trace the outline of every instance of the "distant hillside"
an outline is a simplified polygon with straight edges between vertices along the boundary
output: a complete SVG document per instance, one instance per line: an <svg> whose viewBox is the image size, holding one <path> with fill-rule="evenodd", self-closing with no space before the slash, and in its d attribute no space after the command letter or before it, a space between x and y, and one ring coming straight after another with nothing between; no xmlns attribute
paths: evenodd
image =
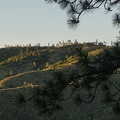
<svg viewBox="0 0 120 120"><path fill-rule="evenodd" d="M0 74L0 84L1 88L12 87L19 87L25 84L23 83L26 82L34 84L38 84L40 83L37 77L38 76L50 70L64 69L65 68L69 69L76 65L78 61L77 52L76 48L77 50L82 45L78 44L76 45L72 45L60 47L38 47L34 46L30 47L16 47L4 48L0 49ZM89 55L93 55L98 54L105 48L105 46L84 44L83 46L82 44L84 52L85 51L89 51ZM30 76L32 75L33 77Z"/></svg>
<svg viewBox="0 0 120 120"><path fill-rule="evenodd" d="M75 104L75 95L77 95L80 90L76 90L72 95L73 90L69 85L65 88L64 92L63 97L67 98L72 97L66 101L61 102L62 109L55 111L55 113L51 115L46 114L42 115L40 107L35 99L31 100L29 99L42 90L43 87L52 80L56 80L55 75L57 71L62 72L65 80L69 79L73 73L75 75L82 73L79 68L80 61L77 50L82 46L83 51L87 51L90 58L93 59L95 55L102 54L105 48L109 49L109 46L89 44L75 44L71 45L57 47L52 46L48 47L38 47L34 46L30 47L16 47L4 48L0 49L0 106L1 104L0 111L0 120L80 120L119 120L120 116L114 111L111 103L106 104L105 101L106 92L103 92L102 87L97 87L97 93L95 99L92 103L86 104L82 104L79 106ZM117 85L120 85L119 78L120 74L119 72L111 76L111 80L114 78ZM86 94L86 90L82 90L81 95ZM24 99L31 101L25 102L20 102L25 100ZM68 84L72 84L73 80L72 82Z"/></svg>

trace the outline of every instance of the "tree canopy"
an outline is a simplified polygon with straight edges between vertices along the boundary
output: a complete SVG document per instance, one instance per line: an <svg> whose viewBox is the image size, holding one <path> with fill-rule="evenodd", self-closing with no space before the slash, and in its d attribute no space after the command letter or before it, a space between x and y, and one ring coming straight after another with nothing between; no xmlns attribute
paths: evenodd
<svg viewBox="0 0 120 120"><path fill-rule="evenodd" d="M102 6L104 6L104 9L108 12L113 12L113 10L117 10L117 12L115 12L112 18L113 26L118 27L120 26L120 12L119 14L120 6L120 0L45 0L45 2L50 3L56 3L60 5L60 6L63 10L66 9L68 17L67 23L69 27L70 28L75 29L80 22L80 16L84 13L89 12L93 12L98 9Z"/></svg>

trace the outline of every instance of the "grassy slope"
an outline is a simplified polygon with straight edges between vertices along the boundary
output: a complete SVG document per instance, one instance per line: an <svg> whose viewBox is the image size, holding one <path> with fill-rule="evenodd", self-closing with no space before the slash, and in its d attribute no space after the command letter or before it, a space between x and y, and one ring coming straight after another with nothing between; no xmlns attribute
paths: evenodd
<svg viewBox="0 0 120 120"><path fill-rule="evenodd" d="M71 69L72 70L76 68L77 69L76 65L78 60L78 58L76 55L76 48L79 48L79 45L70 45L72 46L68 46L57 48L50 47L48 48L42 48L40 47L36 50L33 46L31 52L29 47L29 51L26 55L25 50L25 48L11 48L12 49L5 48L3 54L6 50L6 54L8 54L9 58L3 58L2 57L3 61L1 59L0 66L0 87L3 88L12 88L19 87L25 85L27 84L25 83L30 83L34 85L40 84L43 83L42 80L46 79L46 77L44 78L45 75L48 78L50 78L51 71L56 71L57 69L66 71ZM104 46L91 46L85 45L83 48L84 51L89 51L89 55L93 55L98 54L103 50ZM22 49L23 53L22 57L20 57L20 50ZM14 53L16 53L16 56L15 54L11 55L11 53L9 56L9 53L13 52L13 49L15 50ZM35 61L36 66L35 68L33 64ZM3 56L2 52L0 52L1 53L0 55Z"/></svg>
<svg viewBox="0 0 120 120"><path fill-rule="evenodd" d="M22 60L18 61L18 67L15 62L10 62L7 64L2 64L0 67L0 85L4 88L0 90L0 103L1 107L0 112L0 119L3 120L30 120L47 120L45 116L43 117L39 115L39 109L37 110L33 103L34 102L29 102L26 104L18 104L17 98L19 94L21 94L28 98L33 95L34 88L38 87L39 85L43 84L43 80L47 80L52 77L53 72L57 70L58 69L63 71L64 70L66 75L71 71L77 69L78 71L78 67L76 66L77 60L78 60L76 56L75 47L73 47L69 46L68 48L62 47L64 48L48 49L44 50L40 53L43 58L43 59L42 63L40 58L40 56L35 57L35 56L30 57L40 64L37 65L43 66L40 70L35 70L31 62L33 62L28 56L27 58L29 59L24 59L20 65L19 64ZM69 103L64 103L63 107L64 107L65 111L56 113L55 119L56 118L62 117L58 120L61 120L65 114L68 118L71 114L70 118L76 118L85 119L87 120L88 118L87 116L95 110L101 109L100 108L99 103L100 99L98 96L98 98L94 100L97 101L93 104L83 104L81 105L81 109L78 107L74 106L73 101L73 100L67 102ZM95 55L104 49L99 46L84 46L84 50L89 51L89 55ZM31 85L23 86L25 81L28 83L33 83L32 87ZM49 65L46 69L44 66L46 62L48 61ZM13 75L9 76L9 74L8 74L10 70L13 70ZM118 74L117 74L113 76L111 76L119 80ZM47 57L45 62L44 59L45 56L48 56ZM49 117L48 120L50 119L52 120L53 119ZM9 59L7 58L2 61ZM106 108L103 109L106 111ZM71 51L70 53L67 51ZM46 53L44 56L45 51ZM12 58L13 56L9 57ZM70 50L67 49L69 48ZM6 53L7 55L7 50ZM54 119L54 114L53 117Z"/></svg>

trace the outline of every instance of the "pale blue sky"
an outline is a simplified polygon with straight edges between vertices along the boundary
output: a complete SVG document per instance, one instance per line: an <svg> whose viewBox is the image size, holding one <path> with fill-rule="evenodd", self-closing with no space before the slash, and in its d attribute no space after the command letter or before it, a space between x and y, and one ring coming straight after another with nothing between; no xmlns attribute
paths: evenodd
<svg viewBox="0 0 120 120"><path fill-rule="evenodd" d="M4 47L5 44L14 45L18 44L19 45L25 45L30 43L33 45L39 43L42 45L47 45L48 43L52 44L53 43L57 43L60 41L66 41L70 38L73 42L76 38L79 42L87 42L94 41L97 39L102 42L105 41L109 43L116 40L116 36L118 36L118 31L120 30L113 27L111 18L113 13L112 14L108 14L106 15L104 10L98 10L93 13L83 15L81 19L81 22L78 28L74 31L68 28L67 23L67 17L66 12L65 10L61 10L59 6L56 4L47 4L42 0L0 0L0 47Z"/></svg>

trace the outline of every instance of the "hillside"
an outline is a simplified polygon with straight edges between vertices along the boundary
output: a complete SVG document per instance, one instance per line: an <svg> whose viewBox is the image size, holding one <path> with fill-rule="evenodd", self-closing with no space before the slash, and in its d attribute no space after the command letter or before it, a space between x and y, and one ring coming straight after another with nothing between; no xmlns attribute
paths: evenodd
<svg viewBox="0 0 120 120"><path fill-rule="evenodd" d="M54 76L57 71L61 71L64 73L65 79L68 79L72 72L74 74L80 73L79 68L79 59L76 48L77 49L79 49L81 45L77 44L78 45L72 45L60 47L26 47L22 47L4 48L0 49L0 74L0 105L1 103L0 116L1 120L57 120L78 120L79 117L82 120L102 120L107 118L105 117L111 118L106 120L113 120L116 116L116 120L119 118L119 115L113 112L112 109L111 105L107 105L100 101L103 101L104 96L103 92L99 86L98 90L99 88L98 93L96 98L93 102L88 105L89 104L83 104L79 107L77 107L74 103L74 94L72 98L66 102L62 102L61 104L63 107L63 111L59 111L59 110L54 114L51 116L47 115L49 116L40 115L39 113L39 109L38 105L34 105L34 101L31 101L27 103L20 104L18 100L18 98L22 95L24 95L27 100L31 96L36 92L37 88L40 88L45 85L47 81L54 80ZM83 44L82 46L84 51L88 51L88 56L93 56L102 53L102 52L105 48L109 48L109 47L97 45ZM68 86L65 91L66 95L66 97L70 95L69 94L71 90L72 89ZM114 77L116 81L117 82L119 78L119 73L117 74L112 76L111 79ZM76 92L75 92L76 95L78 93Z"/></svg>
<svg viewBox="0 0 120 120"><path fill-rule="evenodd" d="M11 48L4 48L0 49L0 56L1 60L0 65L0 84L1 88L7 87L7 88L11 87L11 88L15 87L19 87L23 85L25 81L34 85L39 84L41 83L39 79L40 75L48 72L52 70L61 69L65 69L71 68L76 66L78 60L77 53L76 49L79 49L79 45L69 45L71 46L58 47L60 48L52 47L24 47L18 48L13 47ZM85 50L83 51L89 51L89 55L90 54L94 55L99 53L100 52L106 47L104 46L100 46L92 45L94 46L84 45L83 49Z"/></svg>

